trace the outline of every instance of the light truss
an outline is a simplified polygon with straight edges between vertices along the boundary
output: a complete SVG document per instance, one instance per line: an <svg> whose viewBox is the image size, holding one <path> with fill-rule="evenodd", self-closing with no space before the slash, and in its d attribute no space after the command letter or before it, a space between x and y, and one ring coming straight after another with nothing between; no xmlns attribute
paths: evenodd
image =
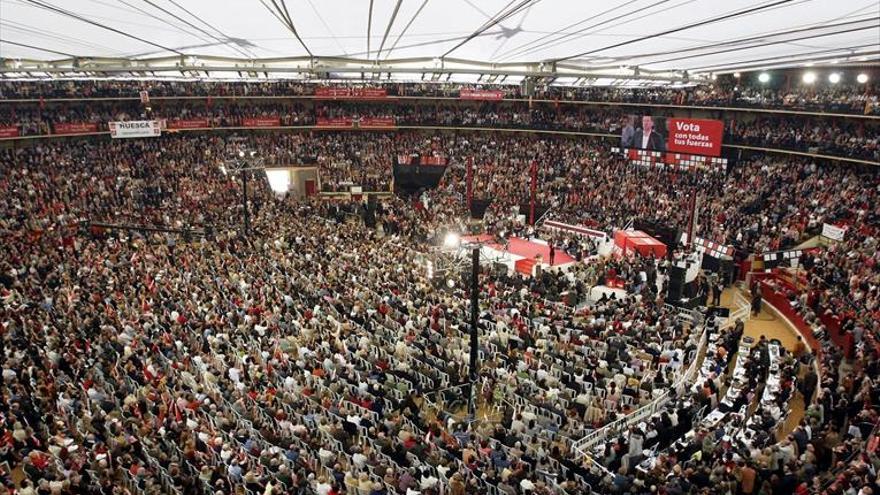
<svg viewBox="0 0 880 495"><path fill-rule="evenodd" d="M549 84L560 78L566 81L576 81L575 85L589 85L598 80L637 80L662 84L685 84L709 80L709 73L697 77L689 75L686 71L652 71L626 66L586 67L570 63L491 63L462 59L416 58L375 60L334 57L297 57L252 59L221 57L167 56L151 58L63 58L54 60L18 59L0 59L0 75L16 77L32 74L36 77L128 77L255 78L292 78L326 80L343 79L376 79L449 81L455 76L475 76L473 83L504 83L508 77L531 78L540 83Z"/></svg>

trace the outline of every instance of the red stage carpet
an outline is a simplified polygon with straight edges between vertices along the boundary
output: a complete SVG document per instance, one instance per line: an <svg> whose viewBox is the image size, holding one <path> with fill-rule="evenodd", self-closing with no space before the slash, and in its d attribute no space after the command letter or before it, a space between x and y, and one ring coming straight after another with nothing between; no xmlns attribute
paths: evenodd
<svg viewBox="0 0 880 495"><path fill-rule="evenodd" d="M542 255L542 262L550 265L549 253L550 249L548 245L536 242L531 242L522 238L511 237L509 241L508 251L512 254L531 259L539 254ZM576 261L561 249L557 248L552 266L563 265Z"/></svg>

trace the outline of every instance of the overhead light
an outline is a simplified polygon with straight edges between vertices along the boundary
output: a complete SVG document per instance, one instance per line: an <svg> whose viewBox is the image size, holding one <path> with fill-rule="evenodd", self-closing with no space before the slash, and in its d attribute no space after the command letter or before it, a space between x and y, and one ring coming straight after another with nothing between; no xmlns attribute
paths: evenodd
<svg viewBox="0 0 880 495"><path fill-rule="evenodd" d="M733 75L733 77L739 79L740 77L740 73L738 72L734 72Z"/></svg>
<svg viewBox="0 0 880 495"><path fill-rule="evenodd" d="M841 79L841 75L840 74L835 72L836 73L831 73L828 78L830 83L835 84L839 83Z"/></svg>
<svg viewBox="0 0 880 495"><path fill-rule="evenodd" d="M869 58L864 56L859 58L859 61L867 61L868 59Z"/></svg>
<svg viewBox="0 0 880 495"><path fill-rule="evenodd" d="M858 83L862 84L867 83L869 79L868 75L864 73L859 73L856 79Z"/></svg>
<svg viewBox="0 0 880 495"><path fill-rule="evenodd" d="M838 64L839 62L839 60L838 59L834 59L829 63L834 64Z"/></svg>
<svg viewBox="0 0 880 495"><path fill-rule="evenodd" d="M764 83L766 83L770 81L770 77L769 73L765 72L763 72L759 74L758 78L759 82Z"/></svg>
<svg viewBox="0 0 880 495"><path fill-rule="evenodd" d="M815 64L812 62L807 62L803 64L805 67L811 67Z"/></svg>
<svg viewBox="0 0 880 495"><path fill-rule="evenodd" d="M453 232L448 232L444 238L443 245L447 248L452 248L457 247L460 243L460 236Z"/></svg>
<svg viewBox="0 0 880 495"><path fill-rule="evenodd" d="M717 75L713 73L710 77L713 81L717 80Z"/></svg>
<svg viewBox="0 0 880 495"><path fill-rule="evenodd" d="M816 73L811 71L804 73L802 77L802 81L807 84L811 84L815 82L817 78Z"/></svg>

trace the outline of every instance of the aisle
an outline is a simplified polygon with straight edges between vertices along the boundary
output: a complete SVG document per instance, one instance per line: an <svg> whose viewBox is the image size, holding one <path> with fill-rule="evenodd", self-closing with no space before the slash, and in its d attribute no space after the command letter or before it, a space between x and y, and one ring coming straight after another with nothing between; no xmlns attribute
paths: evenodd
<svg viewBox="0 0 880 495"><path fill-rule="evenodd" d="M763 335L768 339L778 339L788 351L793 351L797 343L798 333L782 319L778 317L763 304L761 313L746 322L744 334L757 340ZM795 393L790 400L791 413L786 420L784 427L779 430L778 440L784 439L788 434L796 428L804 416L805 406L803 398L800 393ZM723 292L721 300L722 306L730 307L734 294L741 290L735 287L729 287ZM803 366L801 376L805 368Z"/></svg>

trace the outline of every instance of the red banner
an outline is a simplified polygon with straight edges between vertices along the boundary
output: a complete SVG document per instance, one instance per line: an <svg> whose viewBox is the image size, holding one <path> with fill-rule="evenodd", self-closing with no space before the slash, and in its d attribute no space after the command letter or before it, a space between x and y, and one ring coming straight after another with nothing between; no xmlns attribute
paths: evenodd
<svg viewBox="0 0 880 495"><path fill-rule="evenodd" d="M54 129L54 134L58 135L75 134L98 132L98 123L57 123L53 125Z"/></svg>
<svg viewBox="0 0 880 495"><path fill-rule="evenodd" d="M420 157L420 165L429 165L442 166L447 165L447 161L446 157L442 156L434 156L424 155Z"/></svg>
<svg viewBox="0 0 880 495"><path fill-rule="evenodd" d="M207 118L203 118L199 119L172 120L166 121L167 129L194 129L207 128L211 127L209 123Z"/></svg>
<svg viewBox="0 0 880 495"><path fill-rule="evenodd" d="M319 87L315 89L315 95L316 99L385 99L388 97L386 88L347 88L325 87Z"/></svg>
<svg viewBox="0 0 880 495"><path fill-rule="evenodd" d="M668 128L667 151L713 156L720 156L723 132L723 122L716 120L670 118L667 120Z"/></svg>
<svg viewBox="0 0 880 495"><path fill-rule="evenodd" d="M4 127L0 127L0 138L4 138L17 137L20 135L19 128L16 126L8 126Z"/></svg>
<svg viewBox="0 0 880 495"><path fill-rule="evenodd" d="M362 117L359 122L359 127L366 129L391 129L396 128L396 122L394 117Z"/></svg>
<svg viewBox="0 0 880 495"><path fill-rule="evenodd" d="M480 100L499 101L504 99L504 92L499 90L487 90L465 89L460 90L459 98L465 100Z"/></svg>
<svg viewBox="0 0 880 495"><path fill-rule="evenodd" d="M349 129L353 128L353 120L350 118L317 118L316 123L316 128L339 129Z"/></svg>
<svg viewBox="0 0 880 495"><path fill-rule="evenodd" d="M242 127L278 127L281 125L281 121L280 117L259 117L257 118L246 118L242 120Z"/></svg>

